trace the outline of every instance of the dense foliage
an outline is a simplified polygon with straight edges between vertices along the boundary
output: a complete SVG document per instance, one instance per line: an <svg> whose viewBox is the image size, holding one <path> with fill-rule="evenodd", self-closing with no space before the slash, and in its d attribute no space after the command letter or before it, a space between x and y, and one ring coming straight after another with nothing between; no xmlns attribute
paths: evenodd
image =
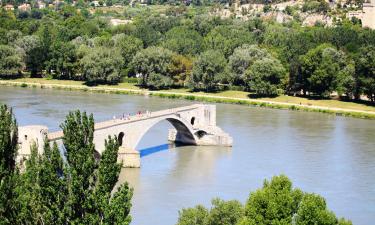
<svg viewBox="0 0 375 225"><path fill-rule="evenodd" d="M93 143L94 121L92 117L78 111L69 113L65 121L61 126L64 133L63 144L65 152L64 160L56 143L51 145L46 139L42 154L38 153L38 147L35 143L31 148L31 154L23 164L16 164L16 159L18 143L17 138L17 125L11 110L4 106L0 106L0 224L53 224L57 225L68 224L119 224L128 225L131 221L130 212L132 192L126 182L115 189L122 164L117 163L117 154L119 146L116 137L105 140L105 149L99 161L95 156L95 147ZM23 170L18 170L23 165Z"/></svg>
<svg viewBox="0 0 375 225"><path fill-rule="evenodd" d="M284 175L275 176L269 181L265 179L263 187L251 193L244 207L240 202L233 200L229 201L225 201L218 199L213 199L211 209L207 209L201 205L191 208L182 209L179 213L179 217L177 225L252 225L261 224L265 225L272 224L293 224L300 225L315 224L338 225L349 225L353 223L342 218L338 219L332 211L328 210L325 199L316 194L306 193L297 188L293 188L290 180Z"/></svg>
<svg viewBox="0 0 375 225"><path fill-rule="evenodd" d="M84 4L79 3L74 7L66 4L54 9L43 9L26 16L19 11L0 11L0 57L0 75L4 77L29 76L45 76L60 79L82 80L94 85L101 83L116 84L126 77L138 77L141 86L153 89L163 89L173 87L189 87L195 90L214 91L226 88L234 88L254 92L260 95L274 95L283 93L328 96L333 93L352 99L367 95L369 100L374 101L374 85L375 31L360 26L352 21L341 19L329 28L318 25L304 28L298 19L283 23L253 17L248 20L242 20L231 18L224 19L210 14L202 7L170 6L164 14L147 9L133 8L124 8L124 17L133 21L124 25L113 26L109 22L110 18L122 16L111 12L105 13L99 10L90 14ZM302 10L323 12L327 11L327 2L307 0ZM154 5L160 2L149 2Z"/></svg>

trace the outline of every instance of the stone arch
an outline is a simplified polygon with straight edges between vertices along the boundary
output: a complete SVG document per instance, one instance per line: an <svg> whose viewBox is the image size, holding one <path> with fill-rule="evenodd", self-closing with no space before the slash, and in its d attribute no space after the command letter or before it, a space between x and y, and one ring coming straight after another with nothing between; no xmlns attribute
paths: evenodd
<svg viewBox="0 0 375 225"><path fill-rule="evenodd" d="M123 144L124 136L125 136L124 132L120 132L118 135L117 139L118 139L119 146L122 146Z"/></svg>
<svg viewBox="0 0 375 225"><path fill-rule="evenodd" d="M143 137L148 131L150 129L160 122L165 120L169 122L176 130L177 132L176 136L176 140L184 140L182 141L185 145L186 144L196 145L196 139L197 139L195 135L192 127L189 123L189 122L181 120L181 119L176 116L177 117L173 117L161 118L154 121L145 129L140 133L137 139L138 139L133 147L134 149L137 146Z"/></svg>

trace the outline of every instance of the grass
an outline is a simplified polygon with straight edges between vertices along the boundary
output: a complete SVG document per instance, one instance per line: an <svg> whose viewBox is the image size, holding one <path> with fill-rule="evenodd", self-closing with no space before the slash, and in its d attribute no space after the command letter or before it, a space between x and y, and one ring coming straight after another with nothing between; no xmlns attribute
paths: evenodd
<svg viewBox="0 0 375 225"><path fill-rule="evenodd" d="M353 102L348 102L331 99L312 99L282 95L274 98L250 98L248 92L231 90L214 93L192 92L185 88L160 91L148 92L148 90L139 88L139 87L132 83L121 83L117 85L97 85L93 91L100 92L106 92L122 94L150 94L156 96L168 98L176 98L199 101L229 103L250 105L273 108L310 111L322 112L326 113L337 114L362 118L375 118L375 114L370 115L366 112L375 112L375 108L374 106ZM34 87L42 85L55 84L71 86L73 87L61 87L64 89L75 89L88 91L89 87L85 85L83 81L58 80L39 78L18 78L20 79L8 80L9 83L14 82L19 82L18 86L27 87L29 83L35 83ZM351 110L366 111L364 112L356 112L340 111L340 109ZM315 108L309 106L326 107L329 109ZM298 104L296 105L286 105L288 104Z"/></svg>

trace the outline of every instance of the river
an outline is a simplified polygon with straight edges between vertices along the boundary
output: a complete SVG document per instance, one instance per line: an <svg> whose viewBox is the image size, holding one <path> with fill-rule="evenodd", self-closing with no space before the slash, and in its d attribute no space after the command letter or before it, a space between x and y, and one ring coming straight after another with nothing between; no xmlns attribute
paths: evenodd
<svg viewBox="0 0 375 225"><path fill-rule="evenodd" d="M258 108L236 105L217 104L217 124L235 138L233 148L192 146L176 147L167 144L167 131L171 126L167 121L159 123L149 131L141 141L138 149L142 150L141 169L122 169L119 182L128 181L134 189L132 216L134 225L173 225L177 220L179 209L200 204L209 206L212 198L219 197L226 200L235 199L245 202L250 192L262 186L263 180L270 178L274 175L285 174L293 181L294 186L308 192L315 192L326 198L329 208L338 215L352 220L355 225L371 225L375 219L375 121L332 116L327 114ZM34 89L10 87L0 87L0 102L13 106L19 125L41 124L48 126L51 131L58 130L69 110L80 109L94 114L96 121L106 120L123 113L134 113L140 110L156 110L192 104L190 101L165 99L154 97L92 93L43 89Z"/></svg>

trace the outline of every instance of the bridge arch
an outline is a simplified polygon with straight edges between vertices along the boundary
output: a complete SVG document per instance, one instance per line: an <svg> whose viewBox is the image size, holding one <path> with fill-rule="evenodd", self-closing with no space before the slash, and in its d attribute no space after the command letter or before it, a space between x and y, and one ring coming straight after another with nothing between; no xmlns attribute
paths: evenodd
<svg viewBox="0 0 375 225"><path fill-rule="evenodd" d="M190 124L189 122L185 121L177 116L171 116L163 118L158 118L153 121L139 133L136 141L132 147L135 148L137 147L142 139L151 128L155 126L159 123L163 121L168 121L176 130L177 131L176 136L176 140L178 143L178 140L183 140L183 143L188 144L195 145L197 144L196 139L193 128Z"/></svg>

